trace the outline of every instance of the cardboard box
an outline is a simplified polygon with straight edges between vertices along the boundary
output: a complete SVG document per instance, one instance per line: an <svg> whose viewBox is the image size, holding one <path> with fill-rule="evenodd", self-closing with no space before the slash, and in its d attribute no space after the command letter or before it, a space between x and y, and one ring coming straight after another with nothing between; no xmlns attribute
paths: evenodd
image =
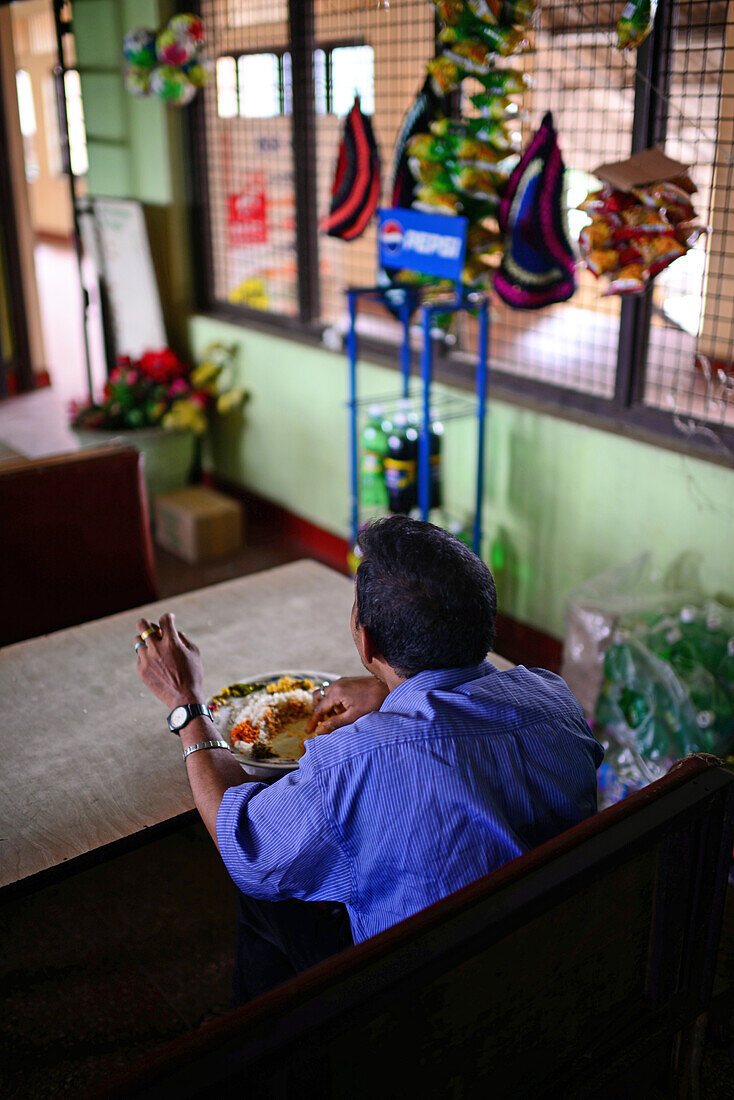
<svg viewBox="0 0 734 1100"><path fill-rule="evenodd" d="M622 161L601 165L593 170L593 175L607 182L618 190L627 191L634 187L646 184L675 178L686 173L690 166L669 158L659 148L651 148L630 156Z"/></svg>
<svg viewBox="0 0 734 1100"><path fill-rule="evenodd" d="M197 563L214 560L235 553L242 545L242 509L238 502L214 490L200 486L191 486L157 495L154 502L155 518L155 539L158 544L188 562Z"/></svg>

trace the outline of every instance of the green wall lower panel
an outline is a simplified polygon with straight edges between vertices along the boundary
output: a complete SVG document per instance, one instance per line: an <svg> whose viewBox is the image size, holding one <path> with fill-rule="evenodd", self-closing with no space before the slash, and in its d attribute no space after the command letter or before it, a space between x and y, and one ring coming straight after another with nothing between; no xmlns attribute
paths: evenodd
<svg viewBox="0 0 734 1100"><path fill-rule="evenodd" d="M73 9L73 29L78 67L122 68L121 37L119 18L121 6L113 0L74 0Z"/></svg>
<svg viewBox="0 0 734 1100"><path fill-rule="evenodd" d="M80 73L87 140L102 139L117 141L127 140L127 129L125 93L120 73L115 71L108 73L96 73L84 72Z"/></svg>
<svg viewBox="0 0 734 1100"><path fill-rule="evenodd" d="M111 143L103 143L90 140L88 144L89 163L88 184L91 195L118 198L129 198L132 192L130 155L127 144L116 145Z"/></svg>
<svg viewBox="0 0 734 1100"><path fill-rule="evenodd" d="M734 470L608 433L492 400L490 392L483 557L487 560L499 531L513 568L497 578L501 607L506 613L560 638L564 632L563 604L570 590L593 575L649 549L662 568L684 550L700 551L703 562L702 579L708 592L734 595ZM344 356L200 316L190 319L191 346L198 355L212 339L239 345L238 380L252 392L244 417L218 428L208 458L217 472L342 537L348 534L347 419L345 406L347 369ZM458 421L447 424L443 466L447 498L459 514L472 509L476 431L472 422ZM361 397L394 389L398 376L384 368L364 363L359 375Z"/></svg>

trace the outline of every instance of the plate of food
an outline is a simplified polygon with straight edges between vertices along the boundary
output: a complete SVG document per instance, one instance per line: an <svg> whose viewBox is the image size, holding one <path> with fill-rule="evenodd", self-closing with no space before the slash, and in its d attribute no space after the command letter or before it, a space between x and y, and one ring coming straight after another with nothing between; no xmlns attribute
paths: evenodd
<svg viewBox="0 0 734 1100"><path fill-rule="evenodd" d="M276 777L296 769L305 751L305 742L308 737L306 727L313 711L313 692L339 677L328 673L309 671L279 671L265 673L227 686L208 700L218 734L230 745L234 755L247 771L263 778Z"/></svg>

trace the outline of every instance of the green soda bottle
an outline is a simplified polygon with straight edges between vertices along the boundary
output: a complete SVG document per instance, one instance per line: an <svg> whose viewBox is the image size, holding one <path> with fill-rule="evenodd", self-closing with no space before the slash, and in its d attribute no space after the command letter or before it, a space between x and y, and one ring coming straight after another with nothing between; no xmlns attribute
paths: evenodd
<svg viewBox="0 0 734 1100"><path fill-rule="evenodd" d="M388 437L385 428L384 410L379 404L370 406L367 420L361 436L360 488L362 503L367 507L388 507L388 494L384 473L384 459L388 449Z"/></svg>

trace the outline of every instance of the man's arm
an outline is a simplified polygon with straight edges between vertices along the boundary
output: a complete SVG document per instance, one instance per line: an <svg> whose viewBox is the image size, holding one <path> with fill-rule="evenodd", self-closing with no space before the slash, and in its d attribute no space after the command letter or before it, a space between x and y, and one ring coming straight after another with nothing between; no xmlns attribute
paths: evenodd
<svg viewBox="0 0 734 1100"><path fill-rule="evenodd" d="M172 711L176 706L205 701L202 663L198 648L183 634L176 630L173 614L165 613L160 620L160 637L153 633L138 650L138 673L144 684ZM207 749L191 753L185 761L195 804L208 831L217 845L216 820L224 793L229 788L250 781L243 769L227 749ZM220 736L212 722L203 716L189 722L180 732L182 750L206 740L219 740ZM136 625L141 634L150 628L150 622L141 618Z"/></svg>

